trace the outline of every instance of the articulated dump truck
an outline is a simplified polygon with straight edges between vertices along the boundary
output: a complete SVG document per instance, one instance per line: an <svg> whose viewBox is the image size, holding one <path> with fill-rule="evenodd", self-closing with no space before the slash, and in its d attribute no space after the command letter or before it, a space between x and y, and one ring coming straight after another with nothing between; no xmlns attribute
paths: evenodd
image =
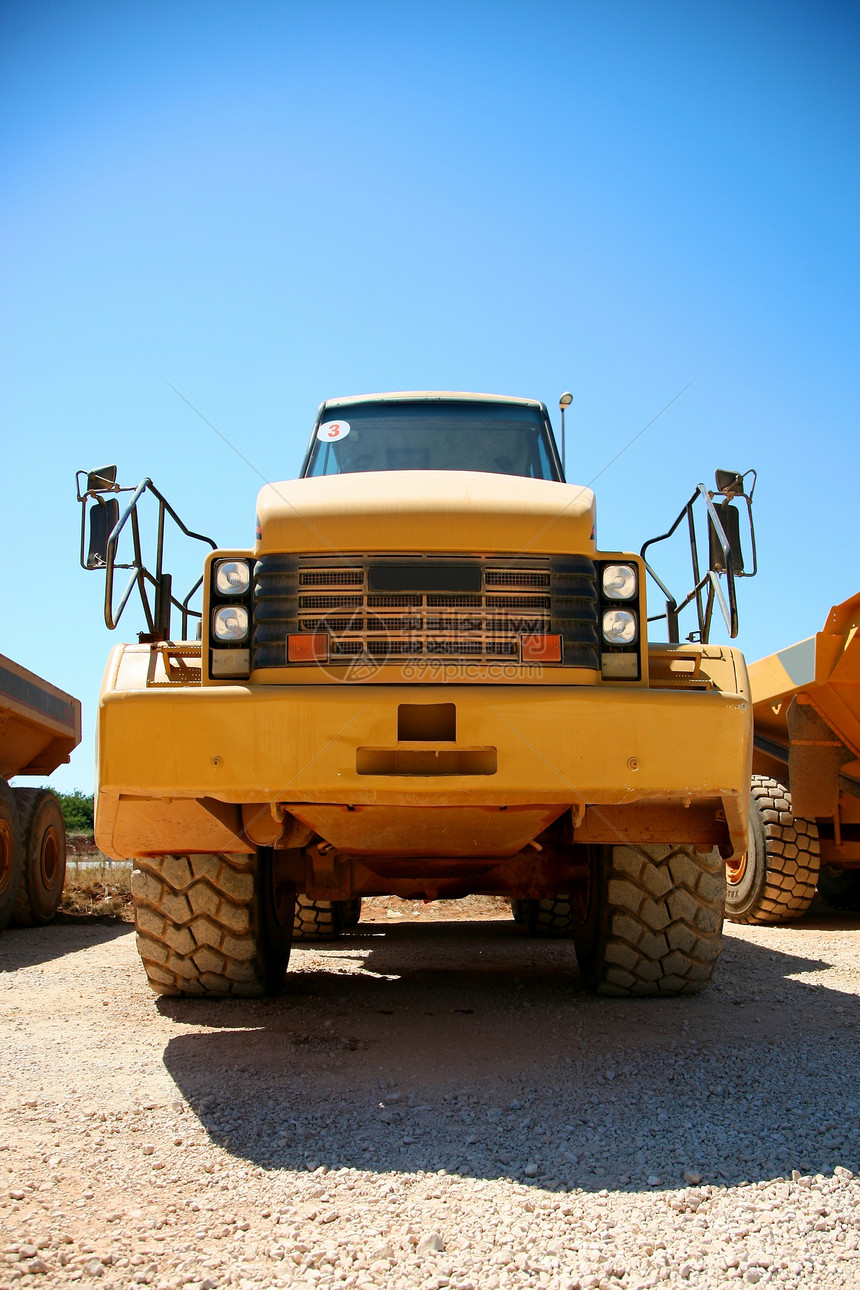
<svg viewBox="0 0 860 1290"><path fill-rule="evenodd" d="M293 934L336 935L364 895L385 894L430 900L480 893L505 895L529 931L572 935L586 988L612 995L693 995L709 982L720 950L727 860L747 850L752 711L744 661L736 649L707 643L712 609L718 602L736 632L737 500L747 503L742 475L719 471L716 492L700 486L671 532L702 496L712 553L693 591L680 606L667 594L668 642L649 643L643 555L597 549L593 492L566 483L545 404L525 398L425 392L332 399L320 406L300 478L261 489L254 548L211 550L204 561L200 612L178 597L162 567L165 523L215 548L213 540L188 531L150 480L143 480L121 513L115 466L77 476L83 507L81 563L106 572L105 622L112 627L136 585L142 594L147 631L110 655L99 702L96 839L106 855L134 858L133 888L139 949L149 982L161 994L258 995L282 987ZM159 509L154 570L143 565L137 510L149 494ZM677 613L695 601L700 623L696 641L677 642ZM132 570L114 608L114 571ZM123 566L117 546L130 532L133 552ZM182 616L181 637L171 636L171 610Z"/></svg>
<svg viewBox="0 0 860 1290"><path fill-rule="evenodd" d="M0 932L11 920L20 925L44 925L54 917L63 891L66 864L65 827L59 801L48 789L10 787L6 779L19 775L47 775L68 760L81 738L81 706L79 701L8 658L0 654Z"/></svg>
<svg viewBox="0 0 860 1290"><path fill-rule="evenodd" d="M830 610L822 632L749 665L754 711L754 741L750 845L748 853L728 862L727 916L734 921L748 923L779 923L804 914L816 891L836 909L860 910L860 614L860 592Z"/></svg>

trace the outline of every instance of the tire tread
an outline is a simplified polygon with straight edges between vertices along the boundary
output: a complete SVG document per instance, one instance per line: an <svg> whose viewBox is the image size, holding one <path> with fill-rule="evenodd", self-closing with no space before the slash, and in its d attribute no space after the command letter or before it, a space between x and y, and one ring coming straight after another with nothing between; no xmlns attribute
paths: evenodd
<svg viewBox="0 0 860 1290"><path fill-rule="evenodd" d="M203 855L173 855L135 859L132 881L138 949L151 987L161 995L257 996L266 993L267 985L256 900L255 879L256 856L211 854Z"/></svg>
<svg viewBox="0 0 860 1290"><path fill-rule="evenodd" d="M748 906L739 911L731 903L732 888L728 889L726 916L732 922L748 925L779 924L802 916L809 908L818 884L820 864L817 824L813 821L793 816L790 790L777 779L754 774L751 783L751 812L758 811L764 835L764 879L757 894Z"/></svg>
<svg viewBox="0 0 860 1290"><path fill-rule="evenodd" d="M724 863L717 850L701 853L686 845L629 845L606 848L607 861L603 870L595 875L596 891L592 898L602 902L595 913L596 929L592 944L577 943L581 971L587 987L600 994L616 996L689 995L698 993L709 981L721 950L725 876Z"/></svg>

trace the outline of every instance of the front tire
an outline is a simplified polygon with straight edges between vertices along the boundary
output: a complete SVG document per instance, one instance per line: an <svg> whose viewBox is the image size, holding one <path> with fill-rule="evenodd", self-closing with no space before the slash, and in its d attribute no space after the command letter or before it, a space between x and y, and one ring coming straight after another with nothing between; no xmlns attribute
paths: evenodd
<svg viewBox="0 0 860 1290"><path fill-rule="evenodd" d="M21 878L14 907L13 921L20 926L45 926L55 917L62 896L66 869L66 847L65 826L59 801L49 789L17 789L12 790L21 828L23 862Z"/></svg>
<svg viewBox="0 0 860 1290"><path fill-rule="evenodd" d="M709 983L720 952L725 886L725 864L717 849L702 854L687 844L593 847L587 920L573 928L577 957L586 990L607 996L695 995Z"/></svg>
<svg viewBox="0 0 860 1290"><path fill-rule="evenodd" d="M749 850L737 863L730 861L727 865L726 917L733 922L743 924L777 924L800 917L806 912L814 896L820 869L818 831L815 822L793 816L790 790L779 781L765 776L753 775L751 785Z"/></svg>
<svg viewBox="0 0 860 1290"><path fill-rule="evenodd" d="M168 854L135 860L132 880L138 948L150 985L158 995L233 996L252 997L275 993L284 984L291 945L295 895L293 886L275 881L271 850L262 847L256 855L198 854Z"/></svg>

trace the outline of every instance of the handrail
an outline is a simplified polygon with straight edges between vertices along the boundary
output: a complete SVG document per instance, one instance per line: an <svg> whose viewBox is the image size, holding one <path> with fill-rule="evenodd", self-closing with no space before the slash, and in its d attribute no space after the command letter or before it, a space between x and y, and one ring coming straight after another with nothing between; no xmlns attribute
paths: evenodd
<svg viewBox="0 0 860 1290"><path fill-rule="evenodd" d="M106 576L104 610L105 623L110 631L116 628L135 587L139 590L147 628L140 638L154 641L170 639L171 610L175 607L181 614L182 638L187 640L189 619L201 619L201 612L190 609L190 602L202 584L202 574L182 600L173 595L172 576L164 570L164 547L165 521L168 516L185 537L208 544L211 549L218 549L215 541L188 528L171 505L149 478L144 478L135 488L118 486L113 480L100 479L97 474L80 471L76 474L77 496L83 506L80 561L83 568L103 568ZM124 511L117 518L107 538L103 557L99 553L96 564L88 562L84 557L87 499L106 506L103 494L129 492L133 495ZM148 492L158 503L155 569L151 572L143 561L138 506ZM119 539L129 522L132 536L132 558L130 562L120 562L117 558ZM131 569L131 575L116 605L114 589L116 569ZM82 490L81 475L86 475L87 487ZM155 590L150 603L149 586Z"/></svg>
<svg viewBox="0 0 860 1290"><path fill-rule="evenodd" d="M649 616L648 621L666 620L669 642L679 642L679 616L686 607L695 602L698 628L688 639L708 643L715 604L719 607L731 639L736 638L739 629L736 578L742 576L754 576L757 571L757 558L751 507L755 482L755 471L747 471L744 476L735 476L735 482L723 492L710 490L700 483L667 532L645 542L640 551L647 571L667 599L665 613ZM687 523L694 583L692 589L679 603L646 558L646 551L652 546L671 538L685 519ZM745 500L748 509L753 567L749 572L736 567L735 554L720 515L720 510L714 505L713 496L725 496L724 508L732 498ZM694 506L700 496L704 503L709 525L708 533L715 538L722 558L715 559L711 548L707 569L701 574ZM743 481L750 472L754 477L749 496L743 492ZM728 601L720 584L720 578L725 573Z"/></svg>

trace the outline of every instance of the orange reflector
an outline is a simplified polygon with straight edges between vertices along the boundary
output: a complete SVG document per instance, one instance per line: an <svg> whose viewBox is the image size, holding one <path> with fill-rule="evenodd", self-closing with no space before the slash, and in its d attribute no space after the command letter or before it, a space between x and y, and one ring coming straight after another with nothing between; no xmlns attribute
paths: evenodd
<svg viewBox="0 0 860 1290"><path fill-rule="evenodd" d="M324 633L313 633L311 634L290 634L287 638L287 657L290 662L326 661L328 657L328 635Z"/></svg>
<svg viewBox="0 0 860 1290"><path fill-rule="evenodd" d="M541 634L521 636L521 654L523 662L534 662L561 663L561 636L556 634L547 635Z"/></svg>

